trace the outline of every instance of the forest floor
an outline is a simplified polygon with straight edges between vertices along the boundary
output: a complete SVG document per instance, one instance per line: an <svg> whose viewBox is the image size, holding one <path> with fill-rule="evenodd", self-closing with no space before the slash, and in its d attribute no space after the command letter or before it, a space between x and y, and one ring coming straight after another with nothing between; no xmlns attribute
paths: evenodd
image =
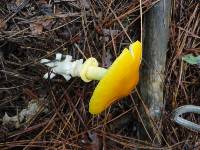
<svg viewBox="0 0 200 150"><path fill-rule="evenodd" d="M200 82L199 65L189 65L181 59L186 54L200 55L200 3L196 0L185 1L183 0L173 0L172 4L169 47L167 55L165 87L165 96L166 106L162 116L163 123L162 124L162 143L158 145L153 144L153 141L148 141L140 139L140 130L144 130L138 109L139 105L133 101L138 97L136 92L111 106L109 109L97 116L91 115L88 111L88 103L97 82L84 83L80 78L73 78L68 82L61 76L57 76L50 80L46 80L42 77L49 69L39 62L43 58L54 59L57 52L72 55L74 60L84 58L95 57L102 67L108 67L120 53L122 49L130 44L129 36L133 41L140 40L141 23L140 18L140 4L139 0L116 0L112 1L104 0L100 1L86 0L1 0L0 5L0 149L83 149L132 149L136 148L151 149L199 149L200 143L198 133L189 130L180 126L173 122L171 112L177 107L188 104L199 105L200 97ZM157 0L142 0L142 10L144 14L154 5L159 1ZM193 114L188 114L184 117L196 123L200 122L200 116ZM22 110L30 113L24 117L20 116ZM12 121L8 119L12 116Z"/></svg>

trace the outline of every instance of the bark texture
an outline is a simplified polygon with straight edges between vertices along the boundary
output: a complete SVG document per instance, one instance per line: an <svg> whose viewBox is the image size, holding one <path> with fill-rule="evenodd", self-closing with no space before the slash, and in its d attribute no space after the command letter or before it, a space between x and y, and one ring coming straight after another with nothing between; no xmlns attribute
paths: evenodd
<svg viewBox="0 0 200 150"><path fill-rule="evenodd" d="M164 80L165 76L164 76L166 57L167 50L168 46L169 36L169 28L170 16L171 4L170 0L160 0L153 8L152 6L151 10L146 13L144 17L144 27L143 50L143 60L144 66L143 66L141 71L140 88L141 94L144 102L148 108L149 112L149 114L152 118L156 120L160 120L161 114L161 110L164 106L164 101L163 90ZM145 123L148 130L148 125L150 131L152 128L152 123L151 126L148 118Z"/></svg>

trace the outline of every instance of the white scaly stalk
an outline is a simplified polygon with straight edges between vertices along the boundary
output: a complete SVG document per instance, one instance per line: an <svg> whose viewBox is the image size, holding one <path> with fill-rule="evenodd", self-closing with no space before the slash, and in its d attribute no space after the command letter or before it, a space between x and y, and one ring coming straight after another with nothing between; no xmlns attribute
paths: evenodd
<svg viewBox="0 0 200 150"><path fill-rule="evenodd" d="M68 55L62 55L61 53L57 53L56 55L56 59L55 61L51 61L47 59L43 59L39 62L51 68L51 72L50 74L48 73L45 74L44 77L46 80L49 77L51 80L57 74L62 75L67 81L71 79L71 77L80 77L80 71L82 67L83 63L83 59L72 61L72 56ZM64 58L64 60L60 60L62 59L63 56Z"/></svg>
<svg viewBox="0 0 200 150"><path fill-rule="evenodd" d="M56 59L52 61L51 61L47 59L42 59L40 62L45 65L51 68L50 73L46 73L44 76L45 80L46 79L49 77L51 80L57 74L62 75L67 81L71 79L71 77L81 77L82 80L86 82L89 82L93 80L101 80L107 71L107 69L99 67L98 68L98 63L96 59L91 57L92 58L87 59L83 64L83 59L72 61L72 56L68 55L63 55L59 53L56 54ZM61 59L64 58L64 60Z"/></svg>

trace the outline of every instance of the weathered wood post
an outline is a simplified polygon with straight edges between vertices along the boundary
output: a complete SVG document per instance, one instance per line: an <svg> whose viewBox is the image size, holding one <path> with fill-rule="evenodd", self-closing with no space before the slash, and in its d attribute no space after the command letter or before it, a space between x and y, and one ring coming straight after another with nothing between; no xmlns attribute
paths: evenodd
<svg viewBox="0 0 200 150"><path fill-rule="evenodd" d="M143 50L143 61L144 65L141 72L141 80L140 87L141 94L144 102L148 108L149 112L148 112L152 119L157 120L157 121L161 119L161 109L164 108L164 98L163 94L164 76L166 57L168 43L169 37L169 24L170 20L171 0L160 0L157 4L152 7L144 16L144 27ZM145 124L153 137L155 136L155 131L152 131L152 126L151 126L148 118L144 119L144 121ZM146 114L142 113L144 114L144 118Z"/></svg>

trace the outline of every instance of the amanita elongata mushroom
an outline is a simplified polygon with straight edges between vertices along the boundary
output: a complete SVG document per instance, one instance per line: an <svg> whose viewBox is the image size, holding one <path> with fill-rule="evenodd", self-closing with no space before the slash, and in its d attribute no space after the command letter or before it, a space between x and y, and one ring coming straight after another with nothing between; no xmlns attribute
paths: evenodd
<svg viewBox="0 0 200 150"><path fill-rule="evenodd" d="M114 62L108 69L98 67L98 61L94 58L90 58L86 60L84 64L82 59L71 62L71 56L67 55L65 60L61 61L61 54L56 54L56 61L52 62L47 59L42 59L41 62L50 67L52 67L51 71L54 74L49 76L51 79L57 74L63 75L67 81L72 77L79 76L83 81L88 82L92 80L100 80L100 81L95 89L93 94L90 100L89 107L89 112L92 114L99 114L112 104L112 103L121 98L128 95L131 91L137 84L139 80L139 69L142 57L142 47L140 42L137 41L129 45L129 49L125 48L119 56ZM44 78L48 78L48 77L48 74L45 74Z"/></svg>

